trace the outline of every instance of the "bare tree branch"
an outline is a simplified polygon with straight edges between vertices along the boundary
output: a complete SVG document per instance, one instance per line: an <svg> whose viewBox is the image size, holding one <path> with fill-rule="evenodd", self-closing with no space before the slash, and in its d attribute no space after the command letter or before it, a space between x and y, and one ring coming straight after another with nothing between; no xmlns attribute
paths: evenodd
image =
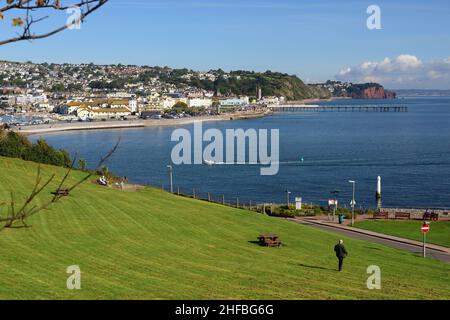
<svg viewBox="0 0 450 320"><path fill-rule="evenodd" d="M69 6L63 6L55 4L58 2L52 2L48 1L43 5L26 5L26 3L28 3L32 1L28 0L25 0L25 4L19 5L17 5L12 8L5 10L0 9L0 12L5 11L12 9L32 10L37 9L49 8L63 11L75 6L80 7L94 3L96 3L100 1L98 0L84 0L77 3L74 3Z"/></svg>
<svg viewBox="0 0 450 320"><path fill-rule="evenodd" d="M17 1L0 9L0 18L3 17L3 13L12 10L26 10L26 15L24 19L20 18L15 18L20 20L16 23L23 26L23 32L17 36L4 40L0 40L0 45L3 45L15 42L28 40L28 41L46 38L61 32L73 26L84 22L85 18L106 4L110 0L78 0L70 5L62 6L60 0L44 0L39 3L40 1L32 2L36 4L30 4L32 0L15 0ZM31 13L43 9L53 9L59 11L64 11L73 7L78 7L81 11L79 19L70 21L59 27L48 32L39 34L34 34L31 29L37 23L49 17L47 16L36 19L34 19Z"/></svg>
<svg viewBox="0 0 450 320"><path fill-rule="evenodd" d="M8 5L2 8L0 8L0 12L5 12L13 9L17 9L22 7L26 5L27 4L33 0L21 0Z"/></svg>
<svg viewBox="0 0 450 320"><path fill-rule="evenodd" d="M68 194L84 182L93 176L106 162L116 151L120 143L120 137L114 147L104 156L100 160L96 168L84 177L65 189L63 189L64 185L73 170L76 161L76 157L73 161L58 185L58 187L52 198L40 206L35 206L28 208L33 201L55 178L55 174L54 174L42 184L40 164L38 167L36 180L33 189L19 210L16 210L16 206L14 194L15 193L11 192L11 198L8 212L5 218L0 217L0 231L6 228L11 228L16 221L20 221L23 226L27 227L25 220L37 213L49 207L60 200L63 196L62 191L66 191ZM5 205L4 201L0 206Z"/></svg>

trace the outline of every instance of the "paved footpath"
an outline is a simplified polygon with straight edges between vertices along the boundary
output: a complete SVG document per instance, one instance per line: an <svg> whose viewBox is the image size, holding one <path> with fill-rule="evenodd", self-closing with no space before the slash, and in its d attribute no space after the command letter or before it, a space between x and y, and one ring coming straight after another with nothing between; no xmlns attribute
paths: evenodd
<svg viewBox="0 0 450 320"><path fill-rule="evenodd" d="M320 221L315 219L301 218L288 218L288 220L301 224L308 225L315 228L343 235L357 239L382 244L399 249L406 250L421 255L422 253L422 242L406 239L388 235L366 230L344 226L332 222ZM435 259L450 263L450 248L431 244L427 244L427 257L431 257Z"/></svg>

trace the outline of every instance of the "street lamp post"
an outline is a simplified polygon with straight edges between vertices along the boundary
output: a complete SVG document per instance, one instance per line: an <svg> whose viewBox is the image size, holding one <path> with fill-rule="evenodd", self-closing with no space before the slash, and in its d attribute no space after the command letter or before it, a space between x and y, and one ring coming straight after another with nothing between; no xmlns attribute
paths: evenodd
<svg viewBox="0 0 450 320"><path fill-rule="evenodd" d="M167 167L169 170L170 186L170 192L173 193L173 167L171 165L167 165Z"/></svg>
<svg viewBox="0 0 450 320"><path fill-rule="evenodd" d="M356 181L351 180L347 181L353 185L353 193L351 205L352 209L352 213L351 226L355 225L354 224L354 212L356 203L355 200L355 187Z"/></svg>
<svg viewBox="0 0 450 320"><path fill-rule="evenodd" d="M286 192L287 194L287 206L289 210L290 200L290 196L291 192L287 190Z"/></svg>

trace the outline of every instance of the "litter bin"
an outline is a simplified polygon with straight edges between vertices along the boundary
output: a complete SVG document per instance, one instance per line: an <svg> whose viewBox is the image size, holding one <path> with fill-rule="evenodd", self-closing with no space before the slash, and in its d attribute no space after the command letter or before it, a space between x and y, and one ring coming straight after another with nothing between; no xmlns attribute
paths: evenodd
<svg viewBox="0 0 450 320"><path fill-rule="evenodd" d="M341 214L338 216L338 220L339 224L343 224L345 217L343 214Z"/></svg>

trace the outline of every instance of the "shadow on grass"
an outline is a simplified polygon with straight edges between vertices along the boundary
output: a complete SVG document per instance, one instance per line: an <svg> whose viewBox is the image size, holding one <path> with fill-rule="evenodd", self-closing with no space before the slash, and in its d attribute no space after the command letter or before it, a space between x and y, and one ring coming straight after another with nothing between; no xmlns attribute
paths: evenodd
<svg viewBox="0 0 450 320"><path fill-rule="evenodd" d="M267 246L261 245L260 241L256 240L251 240L247 242L253 244L260 246L261 247L269 247ZM278 248L287 247L287 245L283 243L282 244L280 247L271 247L274 248Z"/></svg>
<svg viewBox="0 0 450 320"><path fill-rule="evenodd" d="M377 250L380 251L381 249L380 248L372 247L368 247L366 246L365 248L373 250Z"/></svg>
<svg viewBox="0 0 450 320"><path fill-rule="evenodd" d="M18 226L11 226L6 228L13 229L27 229L33 227L30 225L25 225L27 226L20 225Z"/></svg>
<svg viewBox="0 0 450 320"><path fill-rule="evenodd" d="M335 269L331 268L327 268L319 266L315 266L303 264L298 264L298 266L314 269L327 270L335 271Z"/></svg>

